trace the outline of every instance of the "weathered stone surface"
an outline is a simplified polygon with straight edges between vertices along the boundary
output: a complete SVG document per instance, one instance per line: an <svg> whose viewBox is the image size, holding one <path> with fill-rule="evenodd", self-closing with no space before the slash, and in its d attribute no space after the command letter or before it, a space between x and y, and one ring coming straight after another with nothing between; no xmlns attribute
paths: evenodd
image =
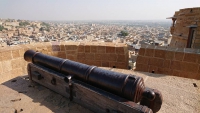
<svg viewBox="0 0 200 113"><path fill-rule="evenodd" d="M149 63L147 64L155 66L162 67L163 65L164 60L159 58L149 58Z"/></svg>
<svg viewBox="0 0 200 113"><path fill-rule="evenodd" d="M97 52L100 53L105 53L106 51L106 47L104 46L98 46L97 48Z"/></svg>
<svg viewBox="0 0 200 113"><path fill-rule="evenodd" d="M139 56L141 55L137 56L137 61L136 62L140 64L148 64L149 60L149 57L141 56Z"/></svg>
<svg viewBox="0 0 200 113"><path fill-rule="evenodd" d="M148 56L153 57L154 55L154 49L146 49L145 54L145 56Z"/></svg>
<svg viewBox="0 0 200 113"><path fill-rule="evenodd" d="M163 58L165 58L165 50L163 50L155 49L155 52L154 57Z"/></svg>
<svg viewBox="0 0 200 113"><path fill-rule="evenodd" d="M141 71L148 72L149 71L148 67L149 69L149 66L144 64L140 64L136 63L136 71Z"/></svg>
<svg viewBox="0 0 200 113"><path fill-rule="evenodd" d="M177 60L182 61L184 57L184 53L182 52L175 52L175 56L174 59Z"/></svg>
<svg viewBox="0 0 200 113"><path fill-rule="evenodd" d="M139 53L139 55L144 56L145 52L145 48L140 48Z"/></svg>
<svg viewBox="0 0 200 113"><path fill-rule="evenodd" d="M79 113L87 112L88 113L92 113L91 111L73 102L71 102L66 98L42 86L35 83L31 84L31 86L26 76L19 76L21 77L14 78L15 82L10 82L14 80L10 80L3 82L0 86L0 111L3 112L13 112L13 111L29 113L50 113L54 112L65 113L65 112L72 113L76 112ZM164 101L160 111L157 113L167 113L171 112L175 113L182 112L191 112L198 113L200 110L200 103L199 105L200 97L199 91L200 81L198 80L190 79L172 76L168 76L160 74L156 74L126 70L121 69L103 68L108 69L113 71L120 72L127 74L132 74L138 76L144 77L145 86L152 88L157 89L162 93ZM194 82L198 86L194 88ZM16 101L10 101L14 99Z"/></svg>
<svg viewBox="0 0 200 113"><path fill-rule="evenodd" d="M196 63L198 59L198 54L192 53L185 53L183 61L191 62Z"/></svg>
<svg viewBox="0 0 200 113"><path fill-rule="evenodd" d="M2 64L3 72L7 72L12 70L12 68L11 61L7 60L9 61L2 61Z"/></svg>
<svg viewBox="0 0 200 113"><path fill-rule="evenodd" d="M115 53L115 49L117 49L115 47L111 47L107 46L106 49L106 53Z"/></svg>

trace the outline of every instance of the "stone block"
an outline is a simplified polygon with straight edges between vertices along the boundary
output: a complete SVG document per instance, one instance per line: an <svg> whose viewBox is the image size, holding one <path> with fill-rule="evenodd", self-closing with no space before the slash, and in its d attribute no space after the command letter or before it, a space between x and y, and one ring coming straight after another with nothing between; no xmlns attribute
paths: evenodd
<svg viewBox="0 0 200 113"><path fill-rule="evenodd" d="M169 68L171 64L171 60L164 60L163 67L165 68Z"/></svg>
<svg viewBox="0 0 200 113"><path fill-rule="evenodd" d="M24 74L21 66L20 68L12 69L11 72L11 78L14 78L20 76Z"/></svg>
<svg viewBox="0 0 200 113"><path fill-rule="evenodd" d="M125 51L123 46L121 47L116 47L116 53L119 54L125 54Z"/></svg>
<svg viewBox="0 0 200 113"><path fill-rule="evenodd" d="M155 49L154 57L161 58L165 58L165 50L163 50Z"/></svg>
<svg viewBox="0 0 200 113"><path fill-rule="evenodd" d="M21 58L15 58L17 59L12 59L11 61L12 69L15 69L23 66L23 62L22 62Z"/></svg>
<svg viewBox="0 0 200 113"><path fill-rule="evenodd" d="M101 55L103 54L97 53L95 55L95 60L101 60Z"/></svg>
<svg viewBox="0 0 200 113"><path fill-rule="evenodd" d="M47 54L48 52L47 48L45 48L40 51L40 52L44 54Z"/></svg>
<svg viewBox="0 0 200 113"><path fill-rule="evenodd" d="M61 51L60 45L52 45L52 51Z"/></svg>
<svg viewBox="0 0 200 113"><path fill-rule="evenodd" d="M162 67L163 65L164 59L156 58L149 58L149 65L157 66L158 67Z"/></svg>
<svg viewBox="0 0 200 113"><path fill-rule="evenodd" d="M139 55L144 56L145 52L146 49L144 48L140 48L139 51Z"/></svg>
<svg viewBox="0 0 200 113"><path fill-rule="evenodd" d="M177 70L173 70L173 71L172 75L175 76L180 76L180 72L182 71Z"/></svg>
<svg viewBox="0 0 200 113"><path fill-rule="evenodd" d="M173 60L174 58L174 56L175 52L173 51L166 51L165 58L166 59Z"/></svg>
<svg viewBox="0 0 200 113"><path fill-rule="evenodd" d="M124 55L117 55L117 62L125 62L126 60L126 56Z"/></svg>
<svg viewBox="0 0 200 113"><path fill-rule="evenodd" d="M140 64L136 63L136 69L134 70L138 71L142 71L147 72L149 71L149 68L148 70L149 66L144 64Z"/></svg>
<svg viewBox="0 0 200 113"><path fill-rule="evenodd" d="M77 59L80 60L85 60L86 56L85 58L85 53L78 53L77 55Z"/></svg>
<svg viewBox="0 0 200 113"><path fill-rule="evenodd" d="M184 57L184 52L175 52L175 55L174 60L177 60L182 61Z"/></svg>
<svg viewBox="0 0 200 113"><path fill-rule="evenodd" d="M152 73L153 70L155 74L156 72L157 74L158 67L156 66L149 65L149 71L148 72Z"/></svg>
<svg viewBox="0 0 200 113"><path fill-rule="evenodd" d="M68 54L75 55L77 54L77 51L64 51L68 56Z"/></svg>
<svg viewBox="0 0 200 113"><path fill-rule="evenodd" d="M112 47L106 46L106 53L115 53L115 47Z"/></svg>
<svg viewBox="0 0 200 113"><path fill-rule="evenodd" d="M46 46L46 47L48 51L48 52L52 52L52 45L50 45Z"/></svg>
<svg viewBox="0 0 200 113"><path fill-rule="evenodd" d="M90 50L91 48L91 53L97 53L97 46L91 46L91 47Z"/></svg>
<svg viewBox="0 0 200 113"><path fill-rule="evenodd" d="M192 53L185 53L183 61L191 62L196 63L198 59L198 54Z"/></svg>
<svg viewBox="0 0 200 113"><path fill-rule="evenodd" d="M7 72L12 70L12 68L11 61L9 60L7 61L2 61L2 66L3 72Z"/></svg>
<svg viewBox="0 0 200 113"><path fill-rule="evenodd" d="M156 73L170 75L172 75L173 71L172 69L166 68L158 68L157 72Z"/></svg>
<svg viewBox="0 0 200 113"><path fill-rule="evenodd" d="M101 61L93 61L93 65L96 66L97 66L101 67L102 65L101 66Z"/></svg>
<svg viewBox="0 0 200 113"><path fill-rule="evenodd" d="M84 45L80 45L79 44L78 49L79 54L81 52L85 52L85 46Z"/></svg>
<svg viewBox="0 0 200 113"><path fill-rule="evenodd" d="M199 64L195 63L183 62L181 62L181 70L183 71L190 72L197 73L199 68Z"/></svg>
<svg viewBox="0 0 200 113"><path fill-rule="evenodd" d="M146 48L145 55L146 56L148 56L153 57L154 55L154 49Z"/></svg>
<svg viewBox="0 0 200 113"><path fill-rule="evenodd" d="M60 46L60 51L65 51L65 46L66 45L62 44Z"/></svg>
<svg viewBox="0 0 200 113"><path fill-rule="evenodd" d="M107 61L103 61L101 62L102 64L101 63L102 67L109 67L109 62Z"/></svg>
<svg viewBox="0 0 200 113"><path fill-rule="evenodd" d="M77 50L78 46L76 45L65 45L65 49L66 51L71 50L75 50L73 51Z"/></svg>
<svg viewBox="0 0 200 113"><path fill-rule="evenodd" d="M197 48L200 49L200 43L194 43L193 46L193 48Z"/></svg>
<svg viewBox="0 0 200 113"><path fill-rule="evenodd" d="M196 79L199 80L200 80L200 76L199 72L196 76Z"/></svg>
<svg viewBox="0 0 200 113"><path fill-rule="evenodd" d="M128 64L124 62L116 62L116 68L127 69L128 69Z"/></svg>
<svg viewBox="0 0 200 113"><path fill-rule="evenodd" d="M76 59L75 61L78 62L86 64L85 63L85 59Z"/></svg>
<svg viewBox="0 0 200 113"><path fill-rule="evenodd" d="M100 53L105 53L106 51L106 47L104 46L98 46L97 48L97 52Z"/></svg>
<svg viewBox="0 0 200 113"><path fill-rule="evenodd" d="M91 49L90 45L85 45L85 53L90 53L90 47Z"/></svg>
<svg viewBox="0 0 200 113"><path fill-rule="evenodd" d="M19 48L19 53L20 57L23 57L25 52L25 51L22 47L20 50Z"/></svg>
<svg viewBox="0 0 200 113"><path fill-rule="evenodd" d="M90 65L96 65L95 61L93 60L85 60L85 64Z"/></svg>
<svg viewBox="0 0 200 113"><path fill-rule="evenodd" d="M10 71L8 72L2 73L0 76L0 83L2 83L10 80L11 76L11 72ZM1 110L0 109L0 111L1 111Z"/></svg>
<svg viewBox="0 0 200 113"><path fill-rule="evenodd" d="M171 61L170 69L177 70L181 70L181 61Z"/></svg>
<svg viewBox="0 0 200 113"><path fill-rule="evenodd" d="M58 52L51 52L51 55L57 57L58 56Z"/></svg>
<svg viewBox="0 0 200 113"><path fill-rule="evenodd" d="M12 59L11 52L12 51L4 51L0 52L0 58L1 56L0 61L11 60Z"/></svg>
<svg viewBox="0 0 200 113"><path fill-rule="evenodd" d="M85 53L85 59L88 60L94 60L95 58L95 54L93 53Z"/></svg>
<svg viewBox="0 0 200 113"><path fill-rule="evenodd" d="M196 39L195 38L194 43L200 43L200 39Z"/></svg>
<svg viewBox="0 0 200 113"><path fill-rule="evenodd" d="M138 55L137 58L136 62L140 64L148 64L149 60L149 57L142 56Z"/></svg>
<svg viewBox="0 0 200 113"><path fill-rule="evenodd" d="M101 54L101 61L109 61L109 56L110 58L109 54Z"/></svg>
<svg viewBox="0 0 200 113"><path fill-rule="evenodd" d="M181 71L179 76L182 77L188 78L197 79L198 74L196 73L189 72L185 71Z"/></svg>
<svg viewBox="0 0 200 113"><path fill-rule="evenodd" d="M75 55L66 55L66 58L70 60L74 60L73 61L77 60L77 56Z"/></svg>
<svg viewBox="0 0 200 113"><path fill-rule="evenodd" d="M19 49L15 50L12 50L12 58L16 58L20 57Z"/></svg>
<svg viewBox="0 0 200 113"><path fill-rule="evenodd" d="M109 54L108 60L111 61L116 61L117 59L117 54Z"/></svg>
<svg viewBox="0 0 200 113"><path fill-rule="evenodd" d="M117 63L117 62L109 62L109 67L113 67L118 68L116 67Z"/></svg>
<svg viewBox="0 0 200 113"><path fill-rule="evenodd" d="M65 59L66 57L66 53L62 51L60 51L59 53L58 51L58 56L57 57Z"/></svg>

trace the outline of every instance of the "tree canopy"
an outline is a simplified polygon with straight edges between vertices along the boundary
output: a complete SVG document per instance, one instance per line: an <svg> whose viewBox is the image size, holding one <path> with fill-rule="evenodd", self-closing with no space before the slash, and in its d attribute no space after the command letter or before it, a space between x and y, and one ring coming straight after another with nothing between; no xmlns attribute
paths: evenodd
<svg viewBox="0 0 200 113"><path fill-rule="evenodd" d="M30 23L25 21L26 22L20 22L19 25L21 26L25 26L30 25Z"/></svg>
<svg viewBox="0 0 200 113"><path fill-rule="evenodd" d="M43 22L40 24L43 26L49 27L51 26L47 23Z"/></svg>
<svg viewBox="0 0 200 113"><path fill-rule="evenodd" d="M0 25L0 30L1 32L4 28L4 27Z"/></svg>
<svg viewBox="0 0 200 113"><path fill-rule="evenodd" d="M120 34L120 36L128 36L129 33L126 31L121 31Z"/></svg>

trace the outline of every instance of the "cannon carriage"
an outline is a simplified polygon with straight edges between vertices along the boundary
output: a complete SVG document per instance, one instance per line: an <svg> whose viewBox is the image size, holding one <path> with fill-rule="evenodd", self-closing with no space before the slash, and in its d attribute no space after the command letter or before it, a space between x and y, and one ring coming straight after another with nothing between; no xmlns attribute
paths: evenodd
<svg viewBox="0 0 200 113"><path fill-rule="evenodd" d="M145 87L143 79L144 78L133 75L129 75L108 70L103 69L95 66L91 66L77 62L69 60L46 55L32 50L25 51L24 57L25 61L32 62L27 65L29 75L31 80L36 82L68 98L72 101L74 101L87 108L95 112L100 112L139 113L146 113L157 112L161 108L162 102L162 95L158 90Z"/></svg>

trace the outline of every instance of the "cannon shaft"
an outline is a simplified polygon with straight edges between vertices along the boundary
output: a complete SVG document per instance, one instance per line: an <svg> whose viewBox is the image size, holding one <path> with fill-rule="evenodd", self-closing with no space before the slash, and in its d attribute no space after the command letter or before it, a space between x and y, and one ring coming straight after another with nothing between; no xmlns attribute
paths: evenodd
<svg viewBox="0 0 200 113"><path fill-rule="evenodd" d="M143 93L145 88L143 78L133 75L129 75L121 73L111 71L96 67L97 66L91 66L77 62L52 56L47 55L31 50L27 50L24 55L24 59L29 62L31 62L37 65L39 65L47 67L51 69L59 72L66 75L73 75L74 78L99 88L109 92L125 98L134 102L139 102L142 97L142 93Z"/></svg>

